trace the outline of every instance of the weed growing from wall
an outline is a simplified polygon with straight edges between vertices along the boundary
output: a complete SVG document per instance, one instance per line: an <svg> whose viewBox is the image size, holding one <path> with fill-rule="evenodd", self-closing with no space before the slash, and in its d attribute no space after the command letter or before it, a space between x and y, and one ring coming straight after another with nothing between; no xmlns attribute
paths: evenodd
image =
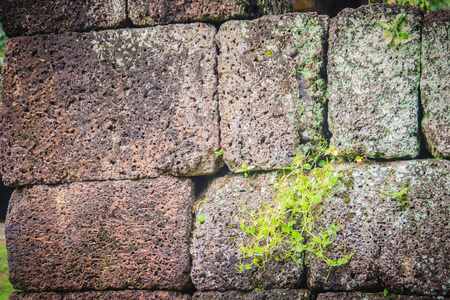
<svg viewBox="0 0 450 300"><path fill-rule="evenodd" d="M321 212L323 199L330 194L332 189L336 184L341 175L332 169L337 153L334 147L325 149L326 142L322 142L317 151L295 157L291 166L284 169L278 177L275 187L277 194L275 202L266 203L257 211L249 211L245 204L241 205L242 211L238 220L241 228L247 237L247 243L240 247L242 254L242 259L250 258L251 263L237 265L239 271L256 267L264 268L267 262L271 260L277 261L281 258L290 258L297 263L304 251L310 252L320 259L324 261L331 267L346 264L351 258L352 254L348 255L344 253L343 257L334 260L326 256L326 248L333 244L333 239L339 230L339 224L334 224L328 228L322 230L320 234L316 234L317 230L316 218Z"/></svg>
<svg viewBox="0 0 450 300"><path fill-rule="evenodd" d="M401 26L402 20L406 17L405 13L401 13L396 16L393 20L389 21L384 19L376 21L376 24L383 28L386 37L384 42L387 46L392 45L398 46L402 43L406 42L409 36L408 33L402 31Z"/></svg>

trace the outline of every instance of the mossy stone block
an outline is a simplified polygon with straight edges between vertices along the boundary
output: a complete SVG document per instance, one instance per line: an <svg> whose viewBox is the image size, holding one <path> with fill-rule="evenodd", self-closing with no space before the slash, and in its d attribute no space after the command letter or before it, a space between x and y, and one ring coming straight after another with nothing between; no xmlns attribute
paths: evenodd
<svg viewBox="0 0 450 300"><path fill-rule="evenodd" d="M421 34L423 11L417 7L385 4L376 4L353 9L345 9L337 17L333 18L330 25L328 61L328 88L329 102L328 117L329 129L332 134L331 143L336 145L340 155L352 157L359 156L388 159L399 158L413 158L419 154L419 91L421 44ZM384 20L390 23L401 15L405 16L399 23L399 32L409 36L398 45L385 43L387 37L383 28L375 22Z"/></svg>
<svg viewBox="0 0 450 300"><path fill-rule="evenodd" d="M332 258L341 256L344 252L353 254L350 262L344 266L330 268L322 261L308 254L306 259L309 266L308 286L313 290L328 291L363 291L387 289L390 293L408 295L449 296L450 231L448 226L450 211L450 161L443 160L415 160L384 163L376 163L340 166L342 176L333 195L323 200L323 211L316 221L321 226L328 227L333 223L341 226L340 231L334 241L336 245L329 248L325 255Z"/></svg>
<svg viewBox="0 0 450 300"><path fill-rule="evenodd" d="M325 84L323 73L325 66L325 44L327 35L328 17L309 12L304 14L288 14L276 16L267 16L251 21L230 21L222 25L216 37L220 53L218 60L219 88L219 103L221 119L221 143L224 161L233 172L240 169L243 164L254 167L254 170L267 170L280 169L290 165L294 156L301 150L310 149L323 133Z"/></svg>
<svg viewBox="0 0 450 300"><path fill-rule="evenodd" d="M239 272L237 268L240 263L251 263L251 259L245 259L241 260L242 256L239 246L245 246L248 240L240 226L238 219L241 214L246 215L243 209L244 204L247 211L256 210L264 203L270 203L276 196L273 184L277 174L267 174L246 177L238 175L231 175L215 179L206 191L205 203L200 204L198 215L203 215L206 220L202 223L197 221L193 236L193 241L191 249L192 263L191 278L196 288L200 291L222 291L231 290L250 291L257 288L270 289L292 289L299 288L305 279L305 275L302 258L298 260L298 265L289 258L269 261L264 269L256 267ZM200 299L205 299L203 295L199 295ZM224 295L225 299L231 299Z"/></svg>
<svg viewBox="0 0 450 300"><path fill-rule="evenodd" d="M426 146L433 156L450 158L450 52L450 10L439 10L426 15L422 35L422 67L421 90L421 99L424 112L424 116L422 122L422 130L426 139Z"/></svg>

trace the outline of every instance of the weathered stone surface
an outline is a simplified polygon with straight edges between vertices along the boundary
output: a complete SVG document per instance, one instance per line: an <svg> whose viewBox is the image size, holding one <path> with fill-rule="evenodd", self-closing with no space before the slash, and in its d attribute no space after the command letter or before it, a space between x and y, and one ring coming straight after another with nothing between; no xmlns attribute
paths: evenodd
<svg viewBox="0 0 450 300"><path fill-rule="evenodd" d="M328 115L329 129L332 134L331 143L337 147L341 155L385 158L416 157L419 153L418 127L419 94L418 90L420 75L421 33L423 11L416 7L384 4L364 6L357 9L346 9L330 22L328 62L328 80L329 108ZM401 32L408 34L408 39L397 47L392 45L387 46L384 42L386 38L384 31L376 22L383 19L391 21L402 13L406 15L399 25Z"/></svg>
<svg viewBox="0 0 450 300"><path fill-rule="evenodd" d="M327 37L328 17L310 14L289 14L278 16L268 16L252 21L231 21L222 25L216 38L220 51L218 63L219 83L219 97L221 121L221 143L225 163L234 171L240 169L243 163L255 166L255 169L264 170L277 169L290 165L299 148L317 140L323 129L324 113L323 103L325 86L324 80L321 74L325 66L323 45Z"/></svg>
<svg viewBox="0 0 450 300"><path fill-rule="evenodd" d="M18 185L89 180L153 178L163 173L179 175L197 175L214 173L222 165L222 161L213 154L220 148L219 139L216 63L216 48L213 38L216 31L212 25L198 24L160 26L156 28L130 29L74 34L51 35L14 38L7 42L6 52L7 58L4 68L2 98L5 108L1 125L0 151L1 172L6 185Z"/></svg>
<svg viewBox="0 0 450 300"><path fill-rule="evenodd" d="M10 271L10 280L14 288L26 291L67 291L121 289L161 289L182 290L190 286L189 273L190 269L189 242L192 220L191 211L193 199L193 183L188 179L177 179L170 177L161 177L157 179L148 179L137 181L113 181L76 183L53 186L39 185L19 189L14 192L10 202L6 227L7 246Z"/></svg>
<svg viewBox="0 0 450 300"><path fill-rule="evenodd" d="M316 290L339 291L386 289L391 293L429 295L448 295L450 283L450 230L449 226L450 204L450 162L445 160L419 160L415 161L401 161L389 163L377 163L354 166L343 166L342 177L335 194L324 202L322 215L317 221L328 226L336 222L342 226L336 242L340 246L330 250L327 255L332 256L341 254L345 245L348 253L353 252L354 254L349 264L331 270L328 280L325 280L330 269L323 263L308 255L309 265L308 287ZM399 197L394 195L407 188L406 195Z"/></svg>
<svg viewBox="0 0 450 300"><path fill-rule="evenodd" d="M220 292L196 292L193 296L193 300L258 300L262 299L269 300L289 300L293 299L302 300L307 300L311 299L311 292L308 290L289 290L275 289L273 290L257 290L246 293L234 291Z"/></svg>
<svg viewBox="0 0 450 300"><path fill-rule="evenodd" d="M199 0L195 0L184 2L178 2L163 0L128 0L128 14L130 18L135 25L154 25L185 22L200 21L204 22L217 21L224 21L232 19L251 19L266 14L274 14L274 15L292 12L294 7L295 0L271 0L267 1L263 0L232 0L228 1L220 0L215 1Z"/></svg>
<svg viewBox="0 0 450 300"><path fill-rule="evenodd" d="M241 257L240 246L245 244L246 238L241 229L237 219L242 211L242 205L247 205L247 210L256 210L265 201L269 201L275 197L273 182L276 176L275 174L264 174L246 179L242 176L227 176L215 179L207 190L205 203L201 205L198 214L206 216L205 222L197 225L193 235L193 244L191 248L192 264L191 277L196 288L201 291L211 290L222 291L230 289L249 291L261 286L265 289L288 288L297 288L305 278L302 258L297 266L290 258L267 262L265 269L255 268L239 273L237 267ZM246 259L243 263L250 263Z"/></svg>
<svg viewBox="0 0 450 300"><path fill-rule="evenodd" d="M126 20L126 0L105 0L101 1L87 0L56 0L52 1L40 0L23 0L19 1L11 0L2 0L0 3L0 18L3 29L8 37L41 33L59 33L71 31L83 31L91 29L108 28L114 28Z"/></svg>
<svg viewBox="0 0 450 300"><path fill-rule="evenodd" d="M53 292L31 293L13 292L10 296L9 300L33 300L37 299L54 300L122 300L126 299L131 300L190 300L191 296L175 292L165 291L156 291L134 290L125 290L123 291L102 291L97 292L91 291L83 292L61 293Z"/></svg>
<svg viewBox="0 0 450 300"><path fill-rule="evenodd" d="M350 293L323 293L318 295L317 300L376 300L380 299L387 300L424 300L441 299L445 298L439 297L415 296L396 295L390 294L386 295L385 297L383 293L371 293L355 292Z"/></svg>
<svg viewBox="0 0 450 300"><path fill-rule="evenodd" d="M450 59L450 34L448 29L450 26L450 11L440 10L426 15L422 34L422 66L421 89L421 99L424 112L424 117L422 121L422 130L426 139L427 147L433 156L444 157L450 157Z"/></svg>

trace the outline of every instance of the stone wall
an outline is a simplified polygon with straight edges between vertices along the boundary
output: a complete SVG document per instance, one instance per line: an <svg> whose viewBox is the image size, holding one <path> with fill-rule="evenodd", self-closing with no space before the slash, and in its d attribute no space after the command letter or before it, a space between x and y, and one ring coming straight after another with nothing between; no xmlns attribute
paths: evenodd
<svg viewBox="0 0 450 300"><path fill-rule="evenodd" d="M393 5L374 5L345 10L333 19L313 13L288 13L294 5L289 1L195 1L170 3L166 1L2 1L0 16L8 36L0 111L0 168L3 181L16 189L9 203L6 230L10 279L16 290L9 299L426 299L450 297L450 67L450 11L440 11L428 14L414 7ZM343 175L324 203L318 223L325 226L339 220L342 227L335 241L354 253L349 264L331 268L311 255L305 255L295 263L286 257L268 263L265 268L237 271L240 249L246 238L236 217L243 203L251 210L277 197L273 186L279 169L289 166L296 153L315 148L323 135L336 147L342 162L337 168ZM386 34L376 21L393 19L404 14L399 31L408 35L399 45L385 45ZM400 205L390 195L408 186L407 205ZM331 247L326 252L332 256L341 254L343 247ZM236 173L246 165L253 170L248 177ZM357 155L367 159L361 164L351 162Z"/></svg>

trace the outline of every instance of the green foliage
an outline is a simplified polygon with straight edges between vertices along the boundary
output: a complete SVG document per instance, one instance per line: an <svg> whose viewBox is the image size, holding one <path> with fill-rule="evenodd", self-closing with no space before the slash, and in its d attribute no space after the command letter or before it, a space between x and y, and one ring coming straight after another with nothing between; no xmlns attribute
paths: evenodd
<svg viewBox="0 0 450 300"><path fill-rule="evenodd" d="M199 225L204 223L206 219L205 215L201 214L199 215L197 215L198 223Z"/></svg>
<svg viewBox="0 0 450 300"><path fill-rule="evenodd" d="M448 0L427 0L429 1L423 0L383 0L379 1L375 0L369 0L369 4L374 3L382 3L395 4L408 5L420 7L428 12L440 9L449 9L450 7L450 1Z"/></svg>
<svg viewBox="0 0 450 300"><path fill-rule="evenodd" d="M9 297L9 295L13 290L11 283L9 281L8 272L7 255L6 246L2 245L1 247L0 245L0 300L7 300Z"/></svg>
<svg viewBox="0 0 450 300"><path fill-rule="evenodd" d="M248 177L248 172L254 169L256 167L254 166L248 166L244 163L243 165L242 163L241 169L235 171L235 173L244 173L244 177Z"/></svg>
<svg viewBox="0 0 450 300"><path fill-rule="evenodd" d="M407 192L408 192L410 188L409 187L405 187L398 192L393 192L391 196L399 201L399 205L402 206L406 206L408 202L407 201Z"/></svg>
<svg viewBox="0 0 450 300"><path fill-rule="evenodd" d="M348 255L344 253L342 257L334 260L326 256L326 248L334 243L332 241L339 229L339 225L334 224L317 234L317 226L315 219L321 212L322 201L329 194L341 175L332 170L334 156L338 154L334 147L326 149L324 141L320 146L318 151L304 155L297 155L290 167L284 169L283 173L279 175L274 188L277 192L276 201L269 203L264 203L258 211L248 210L246 205L241 204L242 211L238 220L241 228L247 236L247 243L240 247L242 254L242 259L248 259L249 263L237 265L239 271L256 267L264 268L267 262L271 260L277 261L281 258L290 258L296 263L304 251L308 251L325 262L331 267L346 264L351 258L352 254Z"/></svg>
<svg viewBox="0 0 450 300"><path fill-rule="evenodd" d="M388 291L387 289L384 289L383 294L385 296L387 296L389 292Z"/></svg>
<svg viewBox="0 0 450 300"><path fill-rule="evenodd" d="M215 152L215 156L217 156L218 157L223 155L223 151L221 148L220 150Z"/></svg>
<svg viewBox="0 0 450 300"><path fill-rule="evenodd" d="M392 44L398 47L402 43L406 42L408 38L408 33L402 31L400 26L402 21L405 17L405 13L401 13L396 16L395 19L391 20L390 22L384 19L376 21L376 24L383 28L386 37L384 43L388 46Z"/></svg>

